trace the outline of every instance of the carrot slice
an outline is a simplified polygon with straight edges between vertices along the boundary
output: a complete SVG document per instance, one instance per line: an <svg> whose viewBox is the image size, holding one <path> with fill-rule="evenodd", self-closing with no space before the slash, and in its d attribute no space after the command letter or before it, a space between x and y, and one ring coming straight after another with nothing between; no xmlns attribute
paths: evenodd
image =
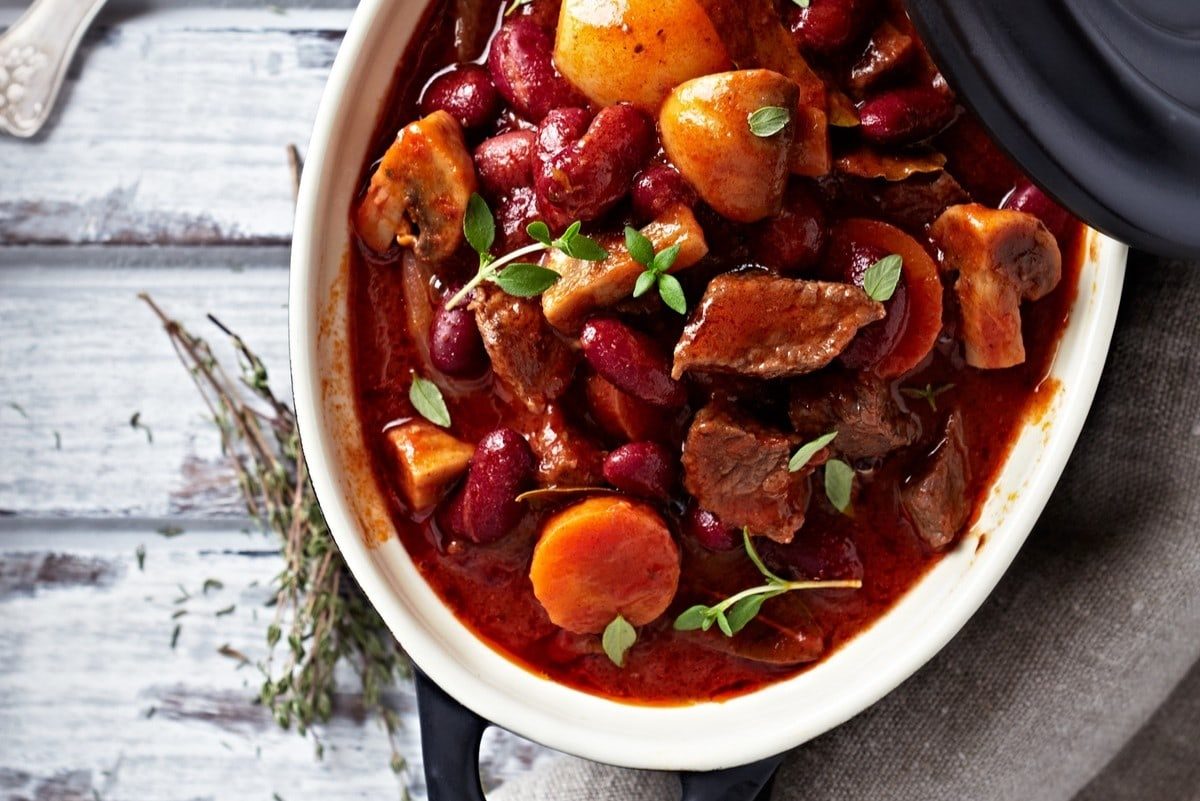
<svg viewBox="0 0 1200 801"><path fill-rule="evenodd" d="M557 513L547 521L534 552L530 573L534 593L556 625L577 633L600 633L619 614L636 627L651 622L667 609L677 590L680 571L679 550L661 516L649 506L613 496L591 498Z"/></svg>
<svg viewBox="0 0 1200 801"><path fill-rule="evenodd" d="M874 248L885 254L899 254L903 260L903 282L907 295L907 317L903 330L890 349L874 364L873 371L883 378L895 378L915 368L931 351L942 328L943 302L943 288L936 264L924 247L915 239L900 229L886 223L873 220L855 218L841 221L832 229L830 251L835 252L849 244Z"/></svg>

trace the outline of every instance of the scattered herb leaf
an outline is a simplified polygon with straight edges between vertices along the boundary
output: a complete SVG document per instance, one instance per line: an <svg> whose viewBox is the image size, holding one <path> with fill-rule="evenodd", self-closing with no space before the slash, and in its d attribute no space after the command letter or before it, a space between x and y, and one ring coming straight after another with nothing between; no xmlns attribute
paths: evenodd
<svg viewBox="0 0 1200 801"><path fill-rule="evenodd" d="M495 222L491 211L481 196L474 192L469 199L464 219L463 229L466 240L482 258L491 259L489 252L495 240Z"/></svg>
<svg viewBox="0 0 1200 801"><path fill-rule="evenodd" d="M181 631L181 624L176 623L173 630L170 642L170 646L173 651L176 648Z"/></svg>
<svg viewBox="0 0 1200 801"><path fill-rule="evenodd" d="M415 410L422 416L436 425L447 428L451 425L451 418L440 389L433 382L414 373L409 393L409 398Z"/></svg>
<svg viewBox="0 0 1200 801"><path fill-rule="evenodd" d="M146 555L146 549L144 544L139 544L135 550L135 555L139 571L144 572L144 567Z"/></svg>
<svg viewBox="0 0 1200 801"><path fill-rule="evenodd" d="M659 294L664 304L681 315L686 313L687 308L686 297L680 282L668 272L676 260L682 246L678 242L655 254L653 243L640 232L630 226L625 226L625 246L633 260L647 269L637 277L632 296L638 299L657 286Z"/></svg>
<svg viewBox="0 0 1200 801"><path fill-rule="evenodd" d="M514 13L522 6L529 4L533 0L511 0L508 7L505 12L505 17L511 16Z"/></svg>
<svg viewBox="0 0 1200 801"><path fill-rule="evenodd" d="M166 538L173 538L181 535L185 533L183 528L173 525L167 525L157 529L156 532L160 535Z"/></svg>
<svg viewBox="0 0 1200 801"><path fill-rule="evenodd" d="M756 136L763 138L771 137L783 130L790 121L791 115L787 108L776 106L764 106L748 115L748 122L751 132Z"/></svg>
<svg viewBox="0 0 1200 801"><path fill-rule="evenodd" d="M560 276L557 272L535 264L527 263L512 263L494 277L494 282L508 294L519 297L533 297L539 295L559 280Z"/></svg>
<svg viewBox="0 0 1200 801"><path fill-rule="evenodd" d="M224 583L214 578L207 578L202 585L202 594L207 595L210 590L219 590L224 588Z"/></svg>
<svg viewBox="0 0 1200 801"><path fill-rule="evenodd" d="M62 438L60 433L57 429L52 432L54 438L55 444L55 449L61 452L62 448Z"/></svg>
<svg viewBox="0 0 1200 801"><path fill-rule="evenodd" d="M849 507L851 499L854 471L846 462L836 459L831 459L825 465L825 490L828 498L834 507L844 514Z"/></svg>
<svg viewBox="0 0 1200 801"><path fill-rule="evenodd" d="M24 419L28 420L29 416L25 409L21 405L16 402L10 401L6 405L15 411Z"/></svg>
<svg viewBox="0 0 1200 801"><path fill-rule="evenodd" d="M172 613L171 618L176 619L180 618L188 614L188 611L185 609L179 609Z"/></svg>
<svg viewBox="0 0 1200 801"><path fill-rule="evenodd" d="M875 262L864 272L863 288L870 298L879 302L888 301L894 294L902 273L903 259L899 254L891 254Z"/></svg>
<svg viewBox="0 0 1200 801"><path fill-rule="evenodd" d="M810 7L810 0L792 0L798 7L806 9Z"/></svg>
<svg viewBox="0 0 1200 801"><path fill-rule="evenodd" d="M507 293L510 286L518 290L510 293L523 297L531 297L548 288L557 280L557 273L535 265L523 264L545 270L536 281L527 280L517 281L515 276L523 274L528 280L531 273L519 271L507 280L502 277L510 271L501 268L545 250L556 249L573 258L599 262L609 255L598 243L581 233L582 222L574 221L558 239L551 239L548 226L542 221L531 222L525 229L535 243L518 249L498 258L490 253L495 237L495 225L494 218L484 199L474 192L469 199L463 225L464 235L470 245L479 254L479 268L475 276L447 301L445 307L450 310L461 304L473 290L486 281L494 282ZM542 286L537 292L532 291L534 286ZM552 280L545 273L555 276Z"/></svg>
<svg viewBox="0 0 1200 801"><path fill-rule="evenodd" d="M602 645L605 652L613 663L619 667L624 667L626 654L636 641L637 633L634 627L622 616L618 615L606 628L602 637Z"/></svg>
<svg viewBox="0 0 1200 801"><path fill-rule="evenodd" d="M835 430L806 443L799 448L789 461L788 468L790 472L797 472L807 465L816 453L831 443L837 436L838 432Z"/></svg>
<svg viewBox="0 0 1200 801"><path fill-rule="evenodd" d="M674 623L674 629L682 631L702 630L707 632L714 624L728 637L734 636L743 629L759 614L765 601L791 591L822 589L847 588L857 589L861 587L861 580L813 581L789 581L777 575L766 566L752 543L748 528L743 528L743 539L746 553L764 578L764 584L744 590L712 606L700 605L692 606L677 617Z"/></svg>
<svg viewBox="0 0 1200 801"><path fill-rule="evenodd" d="M926 384L925 388L907 387L900 388L900 392L906 397L926 400L932 411L937 412L937 406L936 401L937 397L955 387L954 383L948 383L935 388L930 384Z"/></svg>
<svg viewBox="0 0 1200 801"><path fill-rule="evenodd" d="M215 617L223 617L232 614L236 609L236 604L230 604L230 605L221 609L217 610L214 614Z"/></svg>

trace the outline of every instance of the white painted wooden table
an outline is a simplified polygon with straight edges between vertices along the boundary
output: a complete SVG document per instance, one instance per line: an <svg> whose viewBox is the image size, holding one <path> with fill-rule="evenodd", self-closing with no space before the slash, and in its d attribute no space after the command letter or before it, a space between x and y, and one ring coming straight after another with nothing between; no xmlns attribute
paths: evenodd
<svg viewBox="0 0 1200 801"><path fill-rule="evenodd" d="M0 799L285 799L396 798L404 787L422 799L420 771L397 778L389 769L386 736L373 722L363 722L354 681L346 676L333 721L323 733L326 758L316 761L310 741L280 730L253 701L259 682L255 670L217 653L225 643L253 658L263 650L265 585L281 565L267 538L247 534L211 425L159 326L134 295L147 290L170 312L205 333L204 313L214 311L261 353L280 388L286 388L286 290L293 193L285 146L304 148L323 84L352 11L350 1L254 8L213 0L112 1L84 42L48 128L31 143L0 138ZM490 736L483 769L491 786L547 757L545 751L508 735ZM403 752L419 765L413 698L406 686L391 698L406 719ZM21 12L21 1L0 0L0 29ZM224 583L220 590L200 592L208 577ZM170 525L187 533L169 538L155 532ZM147 551L142 571L134 554L141 544ZM129 426L135 411L149 431ZM180 605L181 587L193 597Z"/></svg>

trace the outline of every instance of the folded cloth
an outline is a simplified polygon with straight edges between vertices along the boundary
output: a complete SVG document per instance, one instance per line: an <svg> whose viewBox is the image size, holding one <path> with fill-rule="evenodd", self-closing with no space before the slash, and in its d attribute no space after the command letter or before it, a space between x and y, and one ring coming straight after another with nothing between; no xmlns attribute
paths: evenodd
<svg viewBox="0 0 1200 801"><path fill-rule="evenodd" d="M845 725L793 751L781 767L773 799L783 801L1200 801L1200 470L1200 265L1133 255L1115 337L1096 402L1066 472L1028 543L990 600L943 652L892 694ZM674 776L620 770L564 757L542 772L505 785L490 796L495 801L662 801L679 797Z"/></svg>

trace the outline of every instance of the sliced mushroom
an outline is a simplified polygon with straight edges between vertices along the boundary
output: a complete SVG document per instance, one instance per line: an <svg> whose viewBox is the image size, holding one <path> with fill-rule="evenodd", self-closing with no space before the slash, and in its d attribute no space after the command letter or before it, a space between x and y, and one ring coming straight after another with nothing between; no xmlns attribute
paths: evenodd
<svg viewBox="0 0 1200 801"><path fill-rule="evenodd" d="M1025 355L1021 328L1020 305L1022 300L1037 300L1052 291L1061 280L1061 254L1056 240L1042 222L1030 214L1008 210L995 210L976 204L950 206L932 225L931 234L943 253L944 266L960 272L955 288L962 314L962 334L968 365L992 370L1024 363Z"/></svg>
<svg viewBox="0 0 1200 801"><path fill-rule="evenodd" d="M462 226L469 197L476 189L476 178L460 125L450 114L440 110L403 128L385 154L355 214L356 228L366 244L374 251L382 253L391 249L393 241L411 250L422 260L436 262L449 257L462 241Z"/></svg>

